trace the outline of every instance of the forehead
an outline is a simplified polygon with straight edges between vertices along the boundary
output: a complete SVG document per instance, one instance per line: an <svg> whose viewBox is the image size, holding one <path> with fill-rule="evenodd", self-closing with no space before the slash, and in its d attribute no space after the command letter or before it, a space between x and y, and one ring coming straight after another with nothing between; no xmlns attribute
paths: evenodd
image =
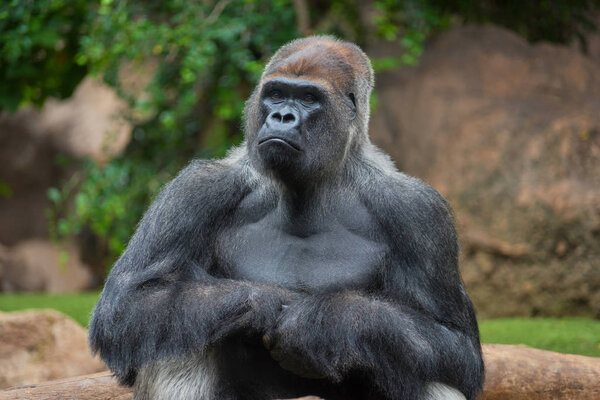
<svg viewBox="0 0 600 400"><path fill-rule="evenodd" d="M354 70L351 64L353 55L351 50L335 43L321 43L317 42L289 49L283 49L282 54L278 54L265 72L263 82L280 77L314 82L332 90L342 90L351 86L354 80Z"/></svg>

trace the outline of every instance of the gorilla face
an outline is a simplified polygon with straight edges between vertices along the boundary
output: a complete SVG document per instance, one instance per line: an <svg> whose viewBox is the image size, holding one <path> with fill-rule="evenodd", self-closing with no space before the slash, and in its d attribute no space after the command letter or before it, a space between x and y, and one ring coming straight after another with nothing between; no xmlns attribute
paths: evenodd
<svg viewBox="0 0 600 400"><path fill-rule="evenodd" d="M334 170L339 169L347 150L349 139L349 125L352 119L348 112L348 107L352 108L351 96L345 101L339 101L339 97L328 88L316 82L306 79L294 79L286 77L275 77L265 82L257 94L259 106L258 110L257 133L249 132L248 143L251 159L259 171L272 175L289 183L300 180L306 181L308 177L312 182L320 176L330 176Z"/></svg>

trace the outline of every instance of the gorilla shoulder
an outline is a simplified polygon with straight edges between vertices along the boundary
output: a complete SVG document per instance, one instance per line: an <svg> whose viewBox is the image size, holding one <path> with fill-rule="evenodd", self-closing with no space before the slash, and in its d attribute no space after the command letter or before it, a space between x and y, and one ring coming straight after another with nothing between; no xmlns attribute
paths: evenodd
<svg viewBox="0 0 600 400"><path fill-rule="evenodd" d="M433 243L437 245L450 247L450 252L457 252L456 239L452 210L442 195L426 183L419 179L397 171L391 171L379 172L375 178L370 178L367 186L363 188L362 200L375 217L384 230L391 234L391 242L395 242L394 238L404 238L407 244L413 241L421 246L425 242Z"/></svg>
<svg viewBox="0 0 600 400"><path fill-rule="evenodd" d="M234 154L230 153L228 157L221 159L207 160L199 159L193 160L182 170L178 174L165 188L165 192L173 191L177 186L178 191L176 196L183 196L211 196L219 195L226 196L226 192L242 192L246 195L252 181L249 169L244 166L244 162ZM172 186L172 190L167 190ZM222 193L215 193L217 191Z"/></svg>
<svg viewBox="0 0 600 400"><path fill-rule="evenodd" d="M242 163L231 157L221 160L193 160L170 182L164 187L142 220L140 226L133 239L134 244L142 235L147 238L150 231L157 234L156 239L167 245L166 237L179 236L174 232L185 232L192 234L203 228L206 224L236 208L251 190L250 183Z"/></svg>

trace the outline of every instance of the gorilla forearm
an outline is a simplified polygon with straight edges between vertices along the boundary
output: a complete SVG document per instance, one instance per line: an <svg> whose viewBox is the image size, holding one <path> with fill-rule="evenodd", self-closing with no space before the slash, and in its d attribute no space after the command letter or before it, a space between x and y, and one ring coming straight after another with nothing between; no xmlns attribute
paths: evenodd
<svg viewBox="0 0 600 400"><path fill-rule="evenodd" d="M295 293L270 285L211 278L205 281L173 280L166 278L142 282L131 282L124 288L116 280L109 280L102 297L96 308L90 327L90 341L93 350L100 351L101 356L122 382L132 384L138 368L146 362L199 351L227 336L239 332L264 332L273 325L280 312L282 305L293 300Z"/></svg>
<svg viewBox="0 0 600 400"><path fill-rule="evenodd" d="M437 381L446 383L461 390L468 398L473 398L478 389L481 373L478 342L464 333L445 326L424 315L406 307L367 297L357 291L305 298L295 302L282 312L278 325L270 337L276 352L298 358L298 362L307 364L321 375L337 381L342 380L349 372L362 371L370 375L383 393L388 393L391 398L419 398L424 383Z"/></svg>

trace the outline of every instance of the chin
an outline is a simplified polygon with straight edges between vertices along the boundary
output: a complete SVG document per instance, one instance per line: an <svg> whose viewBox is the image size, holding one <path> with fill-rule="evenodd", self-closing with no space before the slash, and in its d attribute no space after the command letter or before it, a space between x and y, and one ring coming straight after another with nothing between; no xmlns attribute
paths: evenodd
<svg viewBox="0 0 600 400"><path fill-rule="evenodd" d="M284 143L276 142L268 142L259 146L258 151L258 158L260 169L266 171L273 173L286 172L299 169L301 162L301 153Z"/></svg>

